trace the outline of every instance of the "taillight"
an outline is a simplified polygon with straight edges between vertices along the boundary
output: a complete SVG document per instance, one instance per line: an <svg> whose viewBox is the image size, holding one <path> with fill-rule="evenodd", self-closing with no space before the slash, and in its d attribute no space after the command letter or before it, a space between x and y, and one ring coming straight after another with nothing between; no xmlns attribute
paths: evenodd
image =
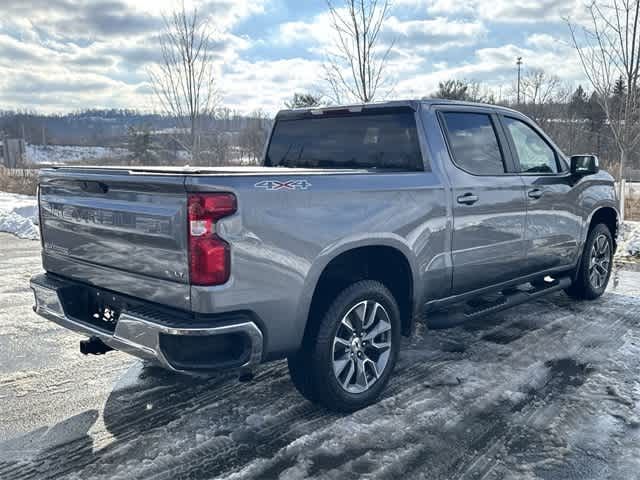
<svg viewBox="0 0 640 480"><path fill-rule="evenodd" d="M234 214L237 208L236 197L231 193L206 193L204 194L188 194L188 217L189 225L188 229L190 264L190 284L207 286L224 284L230 278L230 251L229 244L216 235L216 222L222 218Z"/></svg>

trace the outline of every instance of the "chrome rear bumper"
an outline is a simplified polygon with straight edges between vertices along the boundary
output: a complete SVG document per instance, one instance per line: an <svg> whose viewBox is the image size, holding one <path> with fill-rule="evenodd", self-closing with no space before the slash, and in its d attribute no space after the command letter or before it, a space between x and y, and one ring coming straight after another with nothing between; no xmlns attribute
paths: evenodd
<svg viewBox="0 0 640 480"><path fill-rule="evenodd" d="M214 336L232 334L244 334L249 338L250 351L246 361L238 368L248 368L262 362L263 336L261 331L255 323L250 321L226 325L207 327L175 327L160 324L150 318L124 311L120 315L113 334L68 316L65 312L58 290L57 282L49 280L45 274L31 278L30 285L34 293L35 299L34 311L39 315L68 329L84 335L97 337L110 347L143 359L155 362L172 371L185 372L192 370L174 366L160 346L160 335L191 337Z"/></svg>

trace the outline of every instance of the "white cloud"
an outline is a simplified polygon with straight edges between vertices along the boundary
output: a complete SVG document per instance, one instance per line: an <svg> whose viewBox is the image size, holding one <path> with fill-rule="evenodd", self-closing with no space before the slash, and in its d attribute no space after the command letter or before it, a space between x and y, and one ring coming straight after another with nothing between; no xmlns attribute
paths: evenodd
<svg viewBox="0 0 640 480"><path fill-rule="evenodd" d="M153 108L153 98L149 92L147 68L149 64L160 60L159 37L162 27L162 14L175 7L175 0L33 0L29 2L14 0L3 0L0 10L0 71L0 108L35 108L48 111L67 110L85 107L121 107L147 109ZM197 5L203 16L210 16L216 23L215 56L221 67L236 60L241 52L250 46L249 40L230 33L235 24L247 16L262 11L266 0L200 0L186 5Z"/></svg>
<svg viewBox="0 0 640 480"><path fill-rule="evenodd" d="M385 32L387 39L393 38L397 44L407 48L416 49L426 52L447 50L458 47L474 45L487 34L487 29L481 21L451 20L445 17L437 17L432 19L403 21L392 15L385 25Z"/></svg>
<svg viewBox="0 0 640 480"><path fill-rule="evenodd" d="M153 98L148 81L147 68L159 59L159 35L162 29L162 15L176 5L174 0L1 0L0 12L0 108L29 108L52 111L99 107L153 109ZM548 27L566 14L573 14L581 0L523 0L517 3L505 0L470 0L463 2L439 0L395 0L392 14L381 33L379 50L385 50L394 41L388 68L396 97L418 97L431 93L440 81L452 78L476 79L497 87L511 84L515 75L515 57L524 56L525 68L541 68L566 80L582 80L582 73L573 49L567 44L566 27L558 25L554 31ZM303 21L288 21L268 28L269 34L256 30L254 38L240 36L236 30L241 23L266 12L270 0L187 0L187 5L198 5L203 15L210 15L217 27L216 52L220 73L219 88L225 105L247 113L258 108L273 114L296 91L322 92L324 88L322 62L333 38L329 15L321 12ZM509 40L497 45L494 40L501 29L521 26L525 21L527 33L512 33Z"/></svg>
<svg viewBox="0 0 640 480"><path fill-rule="evenodd" d="M263 61L249 62L240 59L227 67L220 86L225 106L248 113L254 110L261 109L270 113L274 113L283 107L285 100L289 100L293 96L294 92L311 91L317 92L322 90L321 78L322 66L321 62L299 58L271 61Z"/></svg>
<svg viewBox="0 0 640 480"><path fill-rule="evenodd" d="M559 77L561 81L570 84L583 80L583 74L578 58L568 46L554 51L543 51L520 47L510 44L500 46L478 49L473 57L467 62L452 66L446 63L434 66L434 70L430 72L404 79L398 84L397 90L400 95L406 97L419 97L433 93L437 88L439 82L451 79L458 79L477 80L490 87L497 93L501 90L504 95L510 90L515 81L516 71L515 59L521 55L524 60L524 70L543 70L549 74Z"/></svg>
<svg viewBox="0 0 640 480"><path fill-rule="evenodd" d="M528 45L534 48L543 49L554 50L562 47L567 44L565 41L548 34L537 34L537 33L529 36L526 41L527 45Z"/></svg>
<svg viewBox="0 0 640 480"><path fill-rule="evenodd" d="M487 29L481 21L451 20L442 16L434 18L419 20L404 20L392 15L384 24L381 33L380 42L382 46L395 42L396 46L424 52L435 51L440 51L450 48L473 45L487 33ZM287 22L280 25L275 41L288 46L304 44L312 53L322 53L333 44L335 37L328 12L314 16L309 22L301 21Z"/></svg>
<svg viewBox="0 0 640 480"><path fill-rule="evenodd" d="M450 0L397 0L394 5L416 10L422 9L433 15L463 15L498 23L537 23L543 21L562 22L568 17L584 17L585 2L580 0L467 0L462 2Z"/></svg>
<svg viewBox="0 0 640 480"><path fill-rule="evenodd" d="M286 22L279 25L277 37L273 40L277 42L288 46L300 43L314 43L318 45L325 45L330 43L333 36L330 17L328 13L323 13L314 17L309 22L301 21Z"/></svg>

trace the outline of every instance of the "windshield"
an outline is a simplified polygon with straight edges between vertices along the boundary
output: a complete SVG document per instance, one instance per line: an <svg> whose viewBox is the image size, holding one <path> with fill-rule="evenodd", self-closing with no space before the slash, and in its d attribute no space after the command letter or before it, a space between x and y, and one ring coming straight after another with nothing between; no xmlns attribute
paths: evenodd
<svg viewBox="0 0 640 480"><path fill-rule="evenodd" d="M265 162L266 166L309 168L379 168L414 171L424 170L418 142L415 117L412 110L407 109L402 111L348 114L337 115L324 114L320 117L310 117L289 119L285 118L277 121L269 146Z"/></svg>

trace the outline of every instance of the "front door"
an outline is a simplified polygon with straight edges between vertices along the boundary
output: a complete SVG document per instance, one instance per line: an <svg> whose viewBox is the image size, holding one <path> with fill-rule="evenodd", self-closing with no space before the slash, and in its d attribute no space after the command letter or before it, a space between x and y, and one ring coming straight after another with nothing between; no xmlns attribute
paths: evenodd
<svg viewBox="0 0 640 480"><path fill-rule="evenodd" d="M525 234L527 257L526 268L528 273L535 273L545 270L573 266L579 256L579 240L581 233L581 217L578 208L577 190L573 188L573 180L558 151L534 126L522 119L509 116L501 116L507 138L511 143L515 161L526 187L527 214Z"/></svg>
<svg viewBox="0 0 640 480"><path fill-rule="evenodd" d="M452 292L458 294L504 282L520 276L525 258L524 236L526 207L524 185L521 177L515 173L514 168L498 118L491 109L464 107L449 107L438 112L445 133L451 158L446 166L451 185L453 213L452 261L453 265Z"/></svg>

